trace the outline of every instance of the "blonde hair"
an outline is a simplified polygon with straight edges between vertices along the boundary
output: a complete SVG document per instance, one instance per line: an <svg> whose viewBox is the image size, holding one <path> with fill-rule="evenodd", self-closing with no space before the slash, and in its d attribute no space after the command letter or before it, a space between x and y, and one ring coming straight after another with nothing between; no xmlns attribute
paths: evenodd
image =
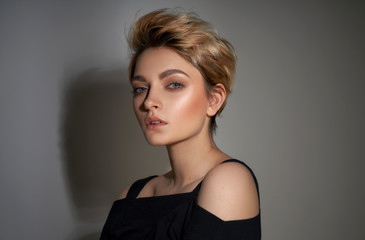
<svg viewBox="0 0 365 240"><path fill-rule="evenodd" d="M234 81L236 62L236 56L232 45L226 40L218 36L217 31L213 28L211 24L199 18L196 14L175 9L161 9L149 13L139 18L131 28L128 34L127 39L130 49L132 52L129 68L129 80L133 77L137 60L141 53L148 48L162 47L168 47L173 50L199 70L205 80L207 93L217 84L221 83L225 88L228 96L232 89ZM220 115L226 104L226 99L223 104L215 116L211 117L210 129L213 133L217 126L215 120L216 115Z"/></svg>

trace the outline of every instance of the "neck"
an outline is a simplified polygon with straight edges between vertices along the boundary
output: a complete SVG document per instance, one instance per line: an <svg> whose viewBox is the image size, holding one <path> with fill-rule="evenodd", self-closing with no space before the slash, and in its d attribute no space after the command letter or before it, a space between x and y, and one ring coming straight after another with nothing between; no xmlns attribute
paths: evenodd
<svg viewBox="0 0 365 240"><path fill-rule="evenodd" d="M199 134L187 140L172 144L167 146L170 162L172 168L172 172L171 176L174 183L175 187L183 187L203 178L207 173L211 169L222 161L229 158L229 156L220 151L217 147L210 133L205 134Z"/></svg>

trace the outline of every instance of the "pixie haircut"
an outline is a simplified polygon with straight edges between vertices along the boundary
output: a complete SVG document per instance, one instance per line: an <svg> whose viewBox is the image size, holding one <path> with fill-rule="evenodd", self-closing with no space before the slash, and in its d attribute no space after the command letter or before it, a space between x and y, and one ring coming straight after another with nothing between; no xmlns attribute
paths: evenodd
<svg viewBox="0 0 365 240"><path fill-rule="evenodd" d="M139 18L132 26L128 34L127 39L131 52L131 56L129 68L129 80L133 77L137 60L143 51L149 48L163 47L167 47L173 50L199 70L205 81L206 91L208 96L211 91L216 84L221 83L225 88L228 96L232 90L234 79L236 63L236 56L232 45L226 40L220 37L217 32L211 24L201 19L194 13L185 11L178 9L161 9L149 13ZM211 117L210 126L210 132L213 133L216 128L216 115L220 115L226 104L226 99L217 114Z"/></svg>

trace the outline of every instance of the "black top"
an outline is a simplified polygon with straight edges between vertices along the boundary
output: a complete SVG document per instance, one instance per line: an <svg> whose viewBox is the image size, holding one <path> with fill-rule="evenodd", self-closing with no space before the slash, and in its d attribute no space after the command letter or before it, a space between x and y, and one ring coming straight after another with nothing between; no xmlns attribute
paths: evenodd
<svg viewBox="0 0 365 240"><path fill-rule="evenodd" d="M223 221L197 204L197 196L201 183L191 192L171 195L136 198L147 182L157 176L152 176L147 178L136 181L131 187L126 198L118 200L114 202L101 234L100 240L110 240L114 239L133 240L168 240L202 240L206 239L213 240L252 240L261 239L261 233L260 212L256 217L243 220ZM258 186L256 178L251 169L244 163L235 159L231 159L223 162L239 162L249 169L255 181L258 191Z"/></svg>

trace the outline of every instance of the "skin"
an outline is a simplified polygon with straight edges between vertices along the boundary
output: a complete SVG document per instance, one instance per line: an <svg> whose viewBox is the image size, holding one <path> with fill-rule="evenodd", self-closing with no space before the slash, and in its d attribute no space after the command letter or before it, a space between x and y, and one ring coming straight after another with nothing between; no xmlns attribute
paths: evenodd
<svg viewBox="0 0 365 240"><path fill-rule="evenodd" d="M203 180L198 197L198 204L205 209L225 221L251 218L257 215L259 211L259 206L256 188L252 177L247 168L238 163L231 163L219 164L224 160L232 158L217 148L209 131L210 117L216 114L226 98L226 92L223 84L217 84L209 97L206 91L203 77L197 69L171 49L164 47L146 49L139 57L136 64L134 75L131 81L134 91L133 104L135 113L139 123L148 142L153 145L165 145L168 152L172 171L150 180L139 194L138 198L167 195L190 192ZM145 122L150 116L156 117L164 122L151 127ZM120 199L125 198L130 186L127 186L119 196Z"/></svg>

